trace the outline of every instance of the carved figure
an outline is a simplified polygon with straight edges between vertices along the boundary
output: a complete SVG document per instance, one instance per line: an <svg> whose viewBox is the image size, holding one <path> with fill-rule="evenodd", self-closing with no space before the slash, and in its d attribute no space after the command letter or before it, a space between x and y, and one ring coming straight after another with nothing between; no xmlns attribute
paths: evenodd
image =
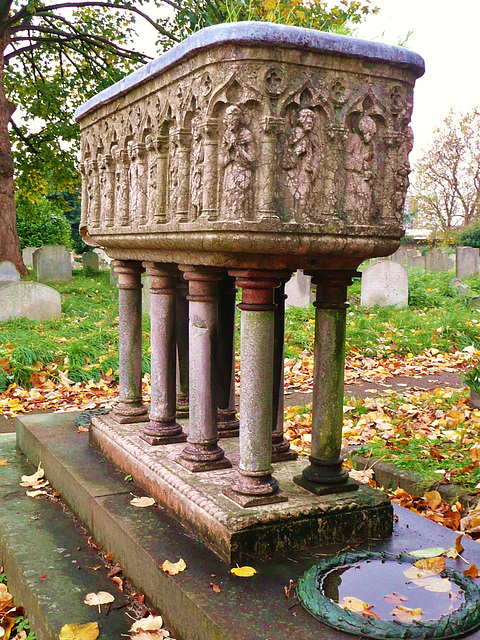
<svg viewBox="0 0 480 640"><path fill-rule="evenodd" d="M253 172L255 165L256 154L253 133L243 124L241 111L237 106L233 105L226 109L224 120L225 130L221 144L219 156L220 164L224 171L223 180L223 210L227 218L231 219L247 215L252 212L253 204Z"/></svg>
<svg viewBox="0 0 480 640"><path fill-rule="evenodd" d="M363 224L369 223L372 200L372 190L376 169L375 151L372 142L373 137L377 131L376 124L370 116L363 116L358 123L358 133L354 132L349 134L345 142L345 149L346 153L345 166L346 175L345 180L345 211L353 216L353 221Z"/></svg>
<svg viewBox="0 0 480 640"><path fill-rule="evenodd" d="M200 116L195 116L192 121L192 146L191 159L190 182L190 194L193 211L193 220L201 216L203 200L203 174L204 152L204 144L200 126Z"/></svg>
<svg viewBox="0 0 480 640"><path fill-rule="evenodd" d="M411 171L409 161L409 155L413 148L413 130L409 125L406 130L398 151L398 160L395 183L395 198L394 196L395 211L400 217L402 216L406 194L409 184L409 175Z"/></svg>
<svg viewBox="0 0 480 640"><path fill-rule="evenodd" d="M300 221L304 218L306 206L314 183L318 173L320 154L320 145L317 137L314 132L314 128L316 117L314 111L308 108L304 108L298 113L297 122L287 139L279 165L286 170L285 183L293 197L293 212L296 220Z"/></svg>

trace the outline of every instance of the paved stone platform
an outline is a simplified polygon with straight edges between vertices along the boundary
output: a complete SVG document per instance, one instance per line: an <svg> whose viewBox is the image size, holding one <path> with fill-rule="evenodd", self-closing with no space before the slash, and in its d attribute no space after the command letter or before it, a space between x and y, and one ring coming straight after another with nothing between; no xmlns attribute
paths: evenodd
<svg viewBox="0 0 480 640"><path fill-rule="evenodd" d="M36 465L40 460L49 480L85 524L103 549L114 552L124 571L138 589L146 593L149 604L162 614L168 627L177 640L339 640L358 637L337 632L321 624L301 608L295 597L285 599L284 588L325 555L339 550L340 546L324 546L309 551L287 553L284 558L265 562L251 560L258 573L252 578L240 578L230 574L230 567L181 526L161 508L138 509L130 505L131 495L143 495L143 491L130 482L98 453L88 446L88 434L78 432L66 423L55 423L52 416L42 416L44 428L28 429L24 426L18 430L18 442ZM49 503L43 499L27 499L18 485L20 475L33 470L13 448L12 434L0 437L0 458L9 458L9 465L0 468L0 476L10 481L0 483L2 505L11 502L8 521L4 507L0 508L0 561L8 567L13 594L25 603L33 620L37 620L45 606L39 599L47 584L37 576L45 563L43 558L56 549L67 549L66 553L59 553L56 573L69 572L59 566L71 567L73 558L85 566L90 562L83 559L84 547L74 555L75 541L69 548L64 540L69 534L59 509L50 517L41 517L50 512ZM404 509L396 508L397 516L392 537L385 541L367 540L357 548L379 550L397 554L403 551L434 546L450 547L455 543L455 533ZM72 617L84 592L83 582L78 591L70 586L68 605L57 584L52 581L48 586L48 593L55 602L65 625L65 616ZM171 578L159 569L165 558L174 561L185 559L187 570ZM465 558L480 567L480 544L464 539ZM59 624L37 634L39 640L57 640ZM466 565L459 560L448 560L451 565L463 571ZM480 631L467 637L480 640ZM212 583L220 587L220 592L212 591ZM31 523L29 517L40 518Z"/></svg>

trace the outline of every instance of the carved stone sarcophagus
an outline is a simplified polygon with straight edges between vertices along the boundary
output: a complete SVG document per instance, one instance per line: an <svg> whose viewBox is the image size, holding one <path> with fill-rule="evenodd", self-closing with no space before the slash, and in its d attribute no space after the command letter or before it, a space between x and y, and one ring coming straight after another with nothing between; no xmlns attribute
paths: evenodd
<svg viewBox="0 0 480 640"><path fill-rule="evenodd" d="M82 231L87 244L103 246L113 258L196 264L234 268L341 269L355 268L363 259L394 252L403 233L402 216L409 171L408 155L414 142L410 126L414 81L424 72L423 58L404 49L309 30L264 23L240 23L212 27L199 32L146 66L90 100L76 111L82 134Z"/></svg>

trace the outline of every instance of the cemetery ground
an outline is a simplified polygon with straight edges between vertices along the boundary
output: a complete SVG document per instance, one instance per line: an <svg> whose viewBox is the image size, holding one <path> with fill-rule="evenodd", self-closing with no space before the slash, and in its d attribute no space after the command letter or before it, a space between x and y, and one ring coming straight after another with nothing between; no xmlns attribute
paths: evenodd
<svg viewBox="0 0 480 640"><path fill-rule="evenodd" d="M469 393L461 377L480 358L480 310L468 307L468 299L460 297L450 285L453 273L432 274L413 269L409 275L409 307L405 309L380 308L366 309L359 306L359 282L350 289L351 306L347 313L347 355L345 376L344 443L347 450L363 457L356 478L372 484L374 471L391 463L397 468L414 474L410 490L392 488L393 501L455 531L462 530L475 540L480 534L480 436L480 411L469 407ZM108 272L84 275L74 271L73 283L53 286L62 294L62 319L40 323L19 319L6 322L0 327L0 432L14 429L14 418L30 412L86 410L111 407L117 395L118 337L117 289L110 284ZM286 315L285 381L286 391L286 436L294 449L303 455L309 455L313 361L314 308L305 309L288 308ZM149 320L144 316L144 372L149 370ZM480 277L466 280L473 294L480 294ZM144 396L148 401L150 389L147 373L144 377ZM444 488L457 487L457 492L450 493ZM29 638L28 629L18 638Z"/></svg>

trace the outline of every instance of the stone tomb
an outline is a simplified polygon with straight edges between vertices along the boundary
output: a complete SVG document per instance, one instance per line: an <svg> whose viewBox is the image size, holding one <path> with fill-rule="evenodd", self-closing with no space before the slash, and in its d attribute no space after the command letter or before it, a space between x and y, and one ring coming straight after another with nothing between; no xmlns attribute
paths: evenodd
<svg viewBox="0 0 480 640"><path fill-rule="evenodd" d="M96 271L100 271L100 258L98 254L94 252L89 252L82 253L82 264L84 273L88 268Z"/></svg>
<svg viewBox="0 0 480 640"><path fill-rule="evenodd" d="M40 282L70 282L72 279L72 267L69 253L63 245L44 245L33 254L34 267L37 272L37 280Z"/></svg>
<svg viewBox="0 0 480 640"><path fill-rule="evenodd" d="M398 308L408 307L408 272L404 267L394 262L388 261L384 261L369 266L365 268L362 274L361 299L361 305L365 307L382 306L394 306Z"/></svg>
<svg viewBox="0 0 480 640"><path fill-rule="evenodd" d="M347 288L362 260L391 254L399 247L412 141L410 122L415 79L424 73L423 59L408 50L299 28L263 23L242 23L206 28L84 104L76 113L81 129L82 212L81 229L85 242L102 249L113 259L119 287L120 373L119 403L107 417L93 417L90 441L126 471L228 562L251 554L241 535L257 530L269 544L255 549L253 555L264 557L287 551L293 539L308 547L319 541L319 532L330 540L389 534L392 508L382 495L350 481L340 458L343 408L343 378ZM284 284L296 269L304 269L316 287L315 356L311 455L307 464L288 459L288 449L278 425L282 363ZM219 381L226 397L231 388L234 287L241 288L241 346L240 433L237 447L221 447ZM175 410L176 289L183 282L188 286L189 328L189 403L188 438ZM151 406L148 412L141 393L141 273L151 276ZM288 460L280 463L291 480L278 482L272 462L282 450Z"/></svg>

